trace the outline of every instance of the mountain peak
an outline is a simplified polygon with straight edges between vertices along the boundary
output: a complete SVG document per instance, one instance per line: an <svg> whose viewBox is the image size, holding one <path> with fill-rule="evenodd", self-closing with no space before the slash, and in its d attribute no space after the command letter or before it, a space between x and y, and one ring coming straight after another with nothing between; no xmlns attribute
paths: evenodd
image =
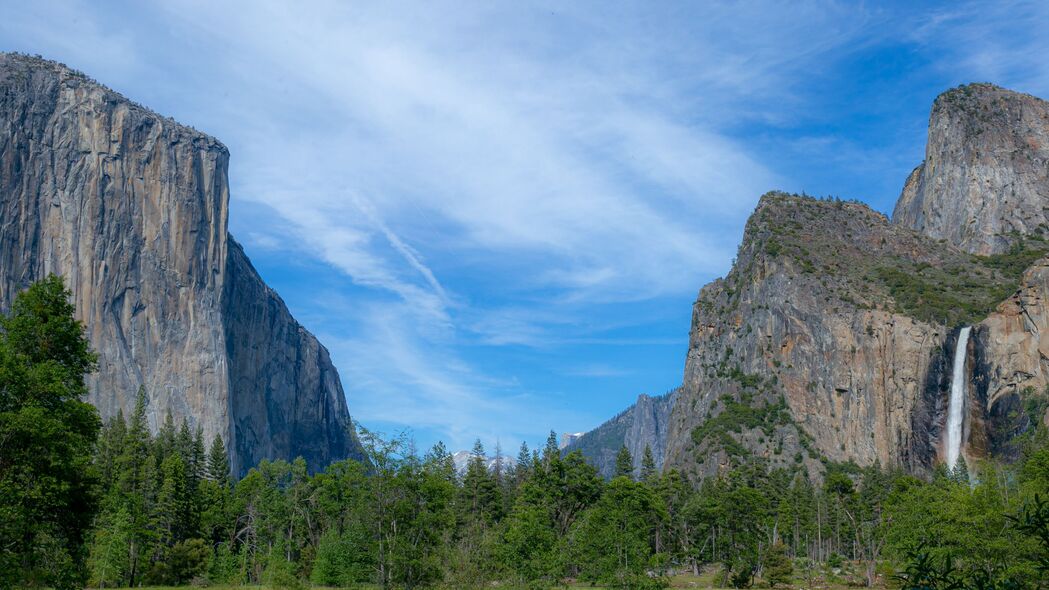
<svg viewBox="0 0 1049 590"><path fill-rule="evenodd" d="M931 111L925 159L908 177L893 213L893 222L914 229L932 238L944 240L970 253L983 255L1000 254L1008 251L1020 236L1043 235L1049 230L1049 212L1044 205L1049 199L1049 103L1036 97L983 83L955 87L936 98Z"/></svg>

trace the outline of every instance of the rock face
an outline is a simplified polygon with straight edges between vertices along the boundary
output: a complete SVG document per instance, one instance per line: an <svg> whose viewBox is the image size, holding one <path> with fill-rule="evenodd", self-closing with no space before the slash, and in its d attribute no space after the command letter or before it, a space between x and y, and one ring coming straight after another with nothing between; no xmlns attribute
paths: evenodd
<svg viewBox="0 0 1049 590"><path fill-rule="evenodd" d="M944 239L971 253L986 255L1007 252L1015 234L1043 233L1049 226L1049 102L987 84L970 84L942 93L932 107L925 161L910 174L893 214L893 221L936 239Z"/></svg>
<svg viewBox="0 0 1049 590"><path fill-rule="evenodd" d="M657 468L662 469L667 441L667 426L671 411L678 394L678 389L656 398L645 394L639 395L635 404L593 430L571 439L562 449L563 454L578 450L597 468L603 477L610 478L615 474L615 458L621 447L626 446L634 459L635 473L639 473L646 446L652 452Z"/></svg>
<svg viewBox="0 0 1049 590"><path fill-rule="evenodd" d="M922 392L929 365L947 333L941 326L900 313L890 287L880 277L894 270L923 265L942 267L964 263L964 254L890 224L886 218L861 204L823 201L781 194L765 195L746 228L735 266L727 277L704 287L695 305L682 391L671 418L667 462L697 475L710 475L737 459L760 456L774 466L802 466L816 472L820 456L839 461L852 460L860 464L906 465L917 460L908 451L915 446L910 417Z"/></svg>
<svg viewBox="0 0 1049 590"><path fill-rule="evenodd" d="M1045 405L1049 380L1049 258L1042 258L1025 271L1020 288L976 327L975 355L973 361L975 390L970 415L978 441L974 441L974 454L1015 458L1017 449L1009 444L1013 437L1025 431L1038 419L1049 427L1049 412L1044 407L1039 411L1039 404Z"/></svg>
<svg viewBox="0 0 1049 590"><path fill-rule="evenodd" d="M826 460L901 467L921 474L944 460L943 438L953 359L960 326L974 325L965 353L969 403L963 427L965 457L1013 457L1016 451L1009 441L1040 419L1049 424L1049 303L1049 102L989 85L975 84L948 91L936 99L931 112L926 160L908 177L891 221L861 204L770 193L763 197L747 225L735 264L727 276L703 287L695 304L683 382L666 429L665 465L701 479L742 461L763 460L768 466L801 469L817 476ZM584 437L588 455L607 466L624 438L626 413Z"/></svg>
<svg viewBox="0 0 1049 590"><path fill-rule="evenodd" d="M1049 268L1046 215L1049 210L1049 103L982 83L949 91L937 98L932 111L926 161L908 177L892 221L858 203L829 202L778 194L765 195L748 224L734 267L727 276L704 287L695 305L683 386L670 420L666 464L703 478L739 460L760 457L773 466L797 465L818 472L817 459L897 466L922 473L943 460L943 434L953 357L960 325L975 325L965 353L970 405L964 425L965 455L970 458L992 455L1008 459L1015 451L1009 441L1038 419L1049 420L1041 404L1049 377Z"/></svg>
<svg viewBox="0 0 1049 590"><path fill-rule="evenodd" d="M0 308L7 308L17 292L50 272L62 275L73 292L78 317L87 324L90 342L99 355L99 370L90 377L90 399L105 417L131 412L139 386L146 388L150 424L156 429L168 414L201 427L207 439L220 434L228 443L235 472L241 473L261 459L303 456L313 469L334 460L359 454L338 376L323 346L292 318L280 298L262 282L243 252L227 233L228 151L219 141L159 116L59 64L19 55L0 54Z"/></svg>

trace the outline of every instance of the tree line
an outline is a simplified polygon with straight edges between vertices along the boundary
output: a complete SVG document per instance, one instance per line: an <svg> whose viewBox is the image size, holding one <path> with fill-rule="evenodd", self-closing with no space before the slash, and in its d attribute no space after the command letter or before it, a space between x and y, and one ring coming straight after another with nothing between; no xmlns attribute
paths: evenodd
<svg viewBox="0 0 1049 590"><path fill-rule="evenodd" d="M807 585L819 582L913 588L1045 588L1049 573L1049 438L1043 426L1019 439L1021 459L1011 466L988 462L951 473L941 468L925 479L891 469L828 462L816 481L800 469L772 469L757 456L743 460L716 476L692 482L674 469L660 473L647 450L637 473L626 448L620 450L615 478L606 482L579 452L561 455L553 431L541 450L522 444L515 462L498 459L490 469L482 443L475 444L468 466L460 473L443 443L421 452L408 435L386 437L359 427L366 458L335 463L311 474L303 460L262 462L237 481L231 477L223 440L204 441L200 430L168 419L152 434L146 419L146 392L141 391L131 416L119 414L102 426L93 407L79 400L87 393L82 380L95 363L60 280L52 277L28 289L0 321L0 586L103 587L197 584L263 584L277 587L377 585L384 588L556 587L569 580L622 588L665 588L672 573L716 571L719 583L733 587Z"/></svg>

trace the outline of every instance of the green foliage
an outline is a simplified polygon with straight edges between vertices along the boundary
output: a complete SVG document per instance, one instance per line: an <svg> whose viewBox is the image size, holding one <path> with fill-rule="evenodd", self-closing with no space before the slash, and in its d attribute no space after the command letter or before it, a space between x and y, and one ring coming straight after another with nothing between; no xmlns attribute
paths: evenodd
<svg viewBox="0 0 1049 590"><path fill-rule="evenodd" d="M785 402L781 397L778 403L772 404L764 403L760 405L751 401L751 396L744 395L742 401L738 401L729 396L725 396L721 399L722 409L718 414L709 417L692 431L691 438L697 445L711 441L717 442L730 456L745 457L751 453L731 434L739 434L747 430L761 428L767 436L771 437L776 426L791 423Z"/></svg>
<svg viewBox="0 0 1049 590"><path fill-rule="evenodd" d="M81 400L86 393L83 377L94 368L95 356L89 349L82 325L74 318L70 295L60 278L51 275L17 296L10 313L0 319L0 512L0 586L43 585L65 588L82 585L86 575L84 541L95 511L96 499L93 489L97 473L91 463L91 454L100 426L96 409Z"/></svg>
<svg viewBox="0 0 1049 590"><path fill-rule="evenodd" d="M792 582L793 572L793 565L788 553L788 549L786 545L781 542L774 543L765 558L764 571L764 578L773 589L778 585L788 585Z"/></svg>
<svg viewBox="0 0 1049 590"><path fill-rule="evenodd" d="M642 458L641 477L642 481L650 484L654 483L658 474L655 460L650 446L646 444Z"/></svg>
<svg viewBox="0 0 1049 590"><path fill-rule="evenodd" d="M665 507L659 497L646 485L634 482L626 477L618 477L611 481L604 493L594 506L585 512L571 533L571 543L575 560L579 565L579 572L582 579L606 584L619 588L632 588L645 576L653 554L652 539L667 517Z"/></svg>
<svg viewBox="0 0 1049 590"><path fill-rule="evenodd" d="M614 477L625 477L631 479L633 478L634 468L634 461L632 455L625 445L621 445L616 457Z"/></svg>
<svg viewBox="0 0 1049 590"><path fill-rule="evenodd" d="M722 583L747 588L762 578L772 587L790 584L796 559L809 580L819 563L850 571L866 566L867 585L876 585L878 572L897 565L903 587L1028 590L1049 577L1049 436L1041 426L1022 436L1017 465L972 465L972 476L939 472L930 482L879 467L825 461L822 481L810 482L801 466L771 470L768 460L737 452L738 459L714 477L691 483L674 470L659 474L650 448L642 455L640 481L633 481L634 459L622 448L618 477L606 484L579 451L561 457L552 434L540 455L522 445L516 465L488 469L479 441L466 472L458 475L448 450L440 443L420 458L405 435L389 439L361 428L367 461L341 461L311 475L304 461L263 461L238 482L231 482L227 452L220 437L205 450L202 430L166 418L154 436L146 420L149 394L141 389L130 417L119 413L99 431L96 413L82 401L83 375L94 363L59 280L53 278L31 288L0 323L0 481L0 586L42 585L71 589L86 581L103 588L164 584L261 584L278 588L372 585L388 588L558 587L568 578L618 588L665 588L671 572L718 563ZM742 447L736 437L758 430L767 436L790 419L782 398L769 403L771 383L728 365L729 352L718 374L739 384L738 397L724 396L708 420L691 434L697 443L719 443L731 453ZM988 263L1008 272L1025 264L1022 250ZM1030 416L1045 411L1039 396L1026 396Z"/></svg>

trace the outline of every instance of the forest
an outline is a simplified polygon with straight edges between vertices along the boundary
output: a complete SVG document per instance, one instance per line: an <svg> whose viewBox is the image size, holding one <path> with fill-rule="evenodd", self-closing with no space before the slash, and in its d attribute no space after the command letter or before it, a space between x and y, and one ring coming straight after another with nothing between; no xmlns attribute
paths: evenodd
<svg viewBox="0 0 1049 590"><path fill-rule="evenodd" d="M96 363L60 278L50 276L19 295L10 313L0 318L0 587L135 587L145 585L236 585L413 588L554 588L573 583L618 588L665 588L674 574L712 572L718 587L752 587L1049 588L1049 435L1041 424L1016 439L1018 460L1010 464L988 461L950 473L940 469L923 478L883 467L824 462L824 470L813 479L801 470L770 469L758 456L739 461L717 476L691 482L673 469L660 474L648 452L638 473L626 449L620 451L616 477L606 482L579 452L561 456L553 432L542 450L521 445L516 461L489 467L480 441L467 468L460 474L443 444L419 451L407 432L389 437L358 427L367 459L340 461L311 474L303 461L264 461L235 482L222 439L205 441L200 431L168 419L154 435L146 421L146 391L140 391L134 412L102 423L93 407L84 402L84 378Z"/></svg>

